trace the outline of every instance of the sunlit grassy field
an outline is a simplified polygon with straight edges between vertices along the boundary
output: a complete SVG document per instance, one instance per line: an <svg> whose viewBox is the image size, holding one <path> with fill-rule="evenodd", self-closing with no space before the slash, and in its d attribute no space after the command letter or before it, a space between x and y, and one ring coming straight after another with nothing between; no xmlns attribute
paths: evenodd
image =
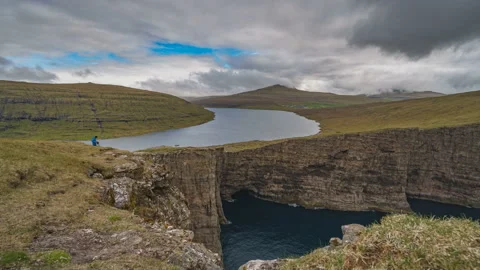
<svg viewBox="0 0 480 270"><path fill-rule="evenodd" d="M383 103L368 104L334 108L303 110L298 110L294 112L320 123L322 130L322 135L327 135L360 132L365 132L396 128L421 128L425 129L442 127L447 126L457 126L471 124L480 123L480 91L438 97Z"/></svg>
<svg viewBox="0 0 480 270"><path fill-rule="evenodd" d="M199 106L170 95L113 85L101 85L88 83L82 84L38 84L18 82L0 81L0 138L22 138L48 140L52 139L73 140L83 140L88 139L95 135L106 138L135 135L151 132L197 125L213 119L213 113Z"/></svg>

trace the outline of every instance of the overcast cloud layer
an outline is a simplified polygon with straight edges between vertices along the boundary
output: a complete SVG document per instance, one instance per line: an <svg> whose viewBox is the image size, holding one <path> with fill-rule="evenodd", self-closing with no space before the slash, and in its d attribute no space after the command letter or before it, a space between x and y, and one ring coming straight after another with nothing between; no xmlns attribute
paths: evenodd
<svg viewBox="0 0 480 270"><path fill-rule="evenodd" d="M369 93L399 89L453 93L480 89L480 0L340 0L260 1L256 0L232 1L221 0L137 1L120 1L116 2L92 0L73 1L53 0L0 0L0 26L0 52L0 79L46 82L89 82L119 84L170 93L180 96L193 96L235 93L276 84L281 84L307 90L350 94Z"/></svg>

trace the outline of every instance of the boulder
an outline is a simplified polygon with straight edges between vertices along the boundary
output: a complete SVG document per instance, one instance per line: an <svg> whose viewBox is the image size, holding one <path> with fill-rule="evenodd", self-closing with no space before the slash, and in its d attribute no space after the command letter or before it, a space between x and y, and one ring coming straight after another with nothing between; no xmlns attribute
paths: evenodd
<svg viewBox="0 0 480 270"><path fill-rule="evenodd" d="M239 270L277 270L288 260L284 259L277 259L273 260L252 260L241 266L240 266Z"/></svg>
<svg viewBox="0 0 480 270"><path fill-rule="evenodd" d="M363 225L357 224L350 224L348 225L344 225L341 227L343 235L343 237L342 239L344 243L350 243L356 240L361 233L366 229Z"/></svg>

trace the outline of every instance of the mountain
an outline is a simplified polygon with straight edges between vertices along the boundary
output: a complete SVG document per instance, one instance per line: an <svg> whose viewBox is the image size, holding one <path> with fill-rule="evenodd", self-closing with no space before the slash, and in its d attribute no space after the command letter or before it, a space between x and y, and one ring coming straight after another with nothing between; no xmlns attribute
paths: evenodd
<svg viewBox="0 0 480 270"><path fill-rule="evenodd" d="M337 107L349 105L391 101L431 97L442 96L443 94L432 92L413 92L395 89L392 91L368 96L364 95L339 95L331 93L304 91L280 85L275 85L255 90L227 96L213 96L201 98L189 98L191 102L207 107L251 108L264 109L272 109L287 110Z"/></svg>
<svg viewBox="0 0 480 270"><path fill-rule="evenodd" d="M136 135L169 129L186 127L203 123L213 119L213 113L199 106L173 96L161 93L119 86L88 83L76 84L43 84L8 81L0 81L0 138L60 139L71 140L86 140L97 134L100 138L106 138Z"/></svg>
<svg viewBox="0 0 480 270"><path fill-rule="evenodd" d="M275 109L286 110L306 108L324 108L342 106L354 104L362 104L380 101L376 99L371 99L366 96L337 95L332 93L314 92L304 91L280 85L274 85L268 87L252 91L226 96L207 97L203 99L195 99L191 102L207 107L220 107L243 108Z"/></svg>

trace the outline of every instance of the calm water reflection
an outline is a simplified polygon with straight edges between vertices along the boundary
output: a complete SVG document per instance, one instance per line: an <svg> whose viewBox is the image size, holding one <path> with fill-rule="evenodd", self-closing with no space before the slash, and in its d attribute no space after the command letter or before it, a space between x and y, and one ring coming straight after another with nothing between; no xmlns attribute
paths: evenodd
<svg viewBox="0 0 480 270"><path fill-rule="evenodd" d="M116 139L100 140L102 146L134 151L149 148L160 146L193 146L200 147L255 140L271 140L294 137L307 136L318 133L319 129L318 124L314 121L302 117L290 112L263 110L233 109L214 108L208 108L215 113L215 119L210 122L197 126L148 134L139 136L118 138Z"/></svg>

